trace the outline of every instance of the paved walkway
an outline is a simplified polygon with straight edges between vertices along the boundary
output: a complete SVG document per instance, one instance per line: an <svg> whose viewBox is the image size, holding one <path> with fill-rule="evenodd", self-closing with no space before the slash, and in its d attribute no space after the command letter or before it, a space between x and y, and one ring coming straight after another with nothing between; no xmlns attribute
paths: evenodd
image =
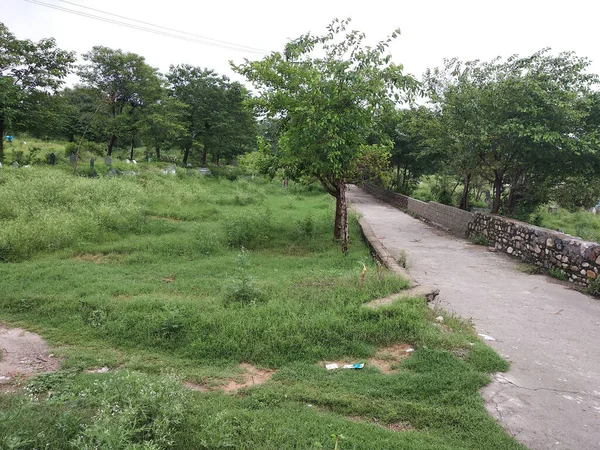
<svg viewBox="0 0 600 450"><path fill-rule="evenodd" d="M488 343L512 364L509 373L496 375L493 382L483 390L487 408L515 438L532 449L583 450L600 448L600 302L542 276L527 275L517 270L518 260L451 236L381 202L353 186L348 194L352 207L366 219L377 236L392 254L398 256L402 250L406 251L409 271L418 282L440 289L439 301L445 310L473 320L476 330L497 339Z"/></svg>

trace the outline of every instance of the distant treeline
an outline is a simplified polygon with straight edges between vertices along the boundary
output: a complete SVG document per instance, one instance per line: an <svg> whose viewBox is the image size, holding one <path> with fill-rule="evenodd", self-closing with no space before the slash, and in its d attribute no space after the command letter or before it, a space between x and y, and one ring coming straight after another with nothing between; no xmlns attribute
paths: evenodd
<svg viewBox="0 0 600 450"><path fill-rule="evenodd" d="M443 67L426 71L417 87L425 102L401 107L397 97L395 108L378 111L372 133L364 132L364 142L390 146L390 170L378 181L400 192L411 195L424 175L434 175L434 199L467 209L488 190L492 212L526 219L539 205L554 201L570 208L591 207L600 195L600 98L597 75L588 72L589 61L570 52L552 55L547 48L529 57L514 56L489 62L448 60ZM183 165L193 160L200 164L229 162L237 156L257 151L277 158L280 133L290 124L284 111L267 118L252 108L253 97L245 86L211 70L185 65L173 65L165 75L147 64L143 56L99 46L83 55L83 63L77 65L74 53L58 49L53 38L36 42L18 39L0 22L0 161L5 135L23 132L42 138L58 138L78 142L83 139L101 145L99 152L110 156L117 147L133 158L133 148L142 145L159 160L163 150L178 149ZM76 73L80 82L73 87L63 88L67 74ZM344 83L344 72L332 74ZM336 95L323 88L322 96Z"/></svg>

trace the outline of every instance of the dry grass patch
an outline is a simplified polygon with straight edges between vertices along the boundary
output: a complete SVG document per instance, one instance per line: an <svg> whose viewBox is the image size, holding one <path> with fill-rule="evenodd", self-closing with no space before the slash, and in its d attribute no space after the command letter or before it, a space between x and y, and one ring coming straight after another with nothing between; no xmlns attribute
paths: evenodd
<svg viewBox="0 0 600 450"><path fill-rule="evenodd" d="M381 423L377 418L370 419L359 416L347 416L348 420L354 422L363 423L367 423L375 425L386 429L395 432L402 432L411 431L415 429L410 423L406 422L398 422L394 423L386 424Z"/></svg>
<svg viewBox="0 0 600 450"><path fill-rule="evenodd" d="M118 262L123 257L114 254L92 253L75 253L71 258L79 262L88 262L98 264L109 264Z"/></svg>
<svg viewBox="0 0 600 450"><path fill-rule="evenodd" d="M411 345L403 343L398 343L378 350L375 355L368 360L368 364L376 367L385 374L390 374L398 372L397 365L403 360L409 357L414 349Z"/></svg>
<svg viewBox="0 0 600 450"><path fill-rule="evenodd" d="M205 393L213 391L220 391L232 393L236 392L242 389L265 383L272 377L275 372L273 369L260 369L250 364L242 363L239 366L240 370L243 371L240 375L234 378L219 380L223 382L213 386L200 384L189 381L184 381L184 386L189 389Z"/></svg>

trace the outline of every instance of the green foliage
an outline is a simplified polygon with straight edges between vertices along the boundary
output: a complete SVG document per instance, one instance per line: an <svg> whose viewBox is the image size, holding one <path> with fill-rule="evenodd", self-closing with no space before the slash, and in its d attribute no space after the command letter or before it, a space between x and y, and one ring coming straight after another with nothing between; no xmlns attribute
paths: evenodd
<svg viewBox="0 0 600 450"><path fill-rule="evenodd" d="M590 295L597 296L595 297L600 297L600 277L595 277L597 278L592 279L589 284L587 289Z"/></svg>
<svg viewBox="0 0 600 450"><path fill-rule="evenodd" d="M134 448L147 449L160 449L169 448L173 445L175 435L184 419L187 403L183 388L176 378L167 376L156 379L130 372L120 372L101 381L80 392L78 396L90 398L96 414L89 423L85 425L80 435L71 442L75 448L103 448L126 449Z"/></svg>
<svg viewBox="0 0 600 450"><path fill-rule="evenodd" d="M600 242L600 216L581 210L574 212L570 212L566 209L560 208L554 213L549 213L547 207L542 206L531 216L527 222L553 230L560 230L565 233L582 238L582 239L595 242Z"/></svg>
<svg viewBox="0 0 600 450"><path fill-rule="evenodd" d="M52 114L52 110L46 101L49 97L48 93L55 91L63 84L65 78L70 71L75 60L75 54L58 49L54 39L43 39L36 43L29 40L19 40L12 34L4 24L0 22L0 47L2 51L0 58L0 161L3 161L4 137L9 125L16 129L16 123L23 123L34 124L49 118L39 114ZM42 109L36 106L43 104Z"/></svg>
<svg viewBox="0 0 600 450"><path fill-rule="evenodd" d="M552 192L551 198L562 207L574 212L582 208L587 209L595 206L600 196L600 180L592 175L585 175L583 176L576 176L567 178L565 182L555 187Z"/></svg>
<svg viewBox="0 0 600 450"><path fill-rule="evenodd" d="M29 258L37 253L61 249L79 242L90 242L102 240L113 232L123 233L139 229L143 223L143 210L138 201L143 195L143 189L132 180L115 183L108 177L92 181L73 177L65 172L48 168L25 171L3 171L0 175L0 219L2 226L0 233L0 261L14 261Z"/></svg>
<svg viewBox="0 0 600 450"><path fill-rule="evenodd" d="M347 181L364 179L380 173L389 160L390 140L382 137L376 145L366 147L367 137L373 134L377 116L394 108L394 100L413 91L417 83L413 78L402 73L402 66L392 63L387 51L391 42L399 34L397 30L386 40L373 47L364 44L365 35L357 31L346 32L349 20L333 20L324 36L303 35L287 44L283 53L275 52L259 61L249 62L233 67L235 71L245 76L254 86L261 96L253 101L257 111L269 119L277 117L280 126L277 144L258 145L262 153L259 164L272 179L277 169L284 168L287 177L297 180L306 177L319 180L327 191L339 201L333 237L342 241L342 252L347 248L347 211L342 196Z"/></svg>
<svg viewBox="0 0 600 450"><path fill-rule="evenodd" d="M254 278L250 273L250 267L249 257L246 250L242 247L238 256L236 272L230 280L230 284L226 287L225 300L226 305L238 304L241 305L254 305L265 298L256 284Z"/></svg>
<svg viewBox="0 0 600 450"><path fill-rule="evenodd" d="M246 212L241 215L234 215L230 217L226 224L226 232L228 245L234 248L239 248L244 247L250 249L256 249L268 243L272 236L271 220L272 214L269 210Z"/></svg>
<svg viewBox="0 0 600 450"><path fill-rule="evenodd" d="M187 163L191 154L201 148L201 153L197 158L199 163L206 166L208 156L212 157L212 162L218 164L224 160L231 160L234 156L256 150L256 124L252 113L245 104L250 96L248 90L237 82L231 82L226 76L220 76L213 71L185 64L171 66L167 76L173 97L181 104L185 105L185 110L180 116L180 123L183 129L178 138L178 144L184 151L183 164Z"/></svg>
<svg viewBox="0 0 600 450"><path fill-rule="evenodd" d="M562 281L566 281L568 277L565 271L561 269L553 267L552 267L548 269L548 275L558 280Z"/></svg>
<svg viewBox="0 0 600 450"><path fill-rule="evenodd" d="M488 246L489 244L489 240L487 236L483 234L475 234L470 237L471 242L477 245Z"/></svg>
<svg viewBox="0 0 600 450"><path fill-rule="evenodd" d="M85 156L96 157L103 156L106 151L106 146L102 144L85 140L83 140L80 147L79 142L70 142L65 145L64 149L64 153L65 157L69 157L72 154L80 155L80 158L87 157Z"/></svg>
<svg viewBox="0 0 600 450"><path fill-rule="evenodd" d="M446 176L436 176L433 183L430 187L434 200L442 204L451 206L455 206L455 203L453 199L456 188L458 184L450 177Z"/></svg>
<svg viewBox="0 0 600 450"><path fill-rule="evenodd" d="M162 83L157 70L148 65L142 56L135 54L112 49L102 46L96 46L82 56L85 62L80 66L77 72L83 83L84 87L92 88L102 94L95 98L98 102L94 109L98 114L94 114L97 120L101 120L103 132L110 137L107 154L111 154L118 137L127 137L129 142L141 128L141 124L150 105L154 104L163 96Z"/></svg>
<svg viewBox="0 0 600 450"><path fill-rule="evenodd" d="M438 145L447 150L448 168L461 178L467 179L474 175L482 176L495 186L495 197L492 211L523 218L536 206L547 202L553 188L574 177L594 174L598 163L596 132L598 124L593 113L597 100L594 90L599 78L587 72L590 61L567 51L554 56L545 49L525 58L515 55L504 60L497 58L489 62L448 60L444 68L426 71L425 80L431 98L441 114L441 126ZM464 197L462 205L467 206Z"/></svg>

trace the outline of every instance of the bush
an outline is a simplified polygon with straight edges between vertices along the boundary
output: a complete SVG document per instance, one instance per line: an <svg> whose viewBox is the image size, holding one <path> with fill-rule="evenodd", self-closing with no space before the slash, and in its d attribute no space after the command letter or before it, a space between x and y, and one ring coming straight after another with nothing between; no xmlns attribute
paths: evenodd
<svg viewBox="0 0 600 450"><path fill-rule="evenodd" d="M489 244L489 240L487 236L483 234L476 234L472 236L471 235L470 239L472 243L477 245L488 246Z"/></svg>
<svg viewBox="0 0 600 450"><path fill-rule="evenodd" d="M261 301L265 298L255 284L253 276L249 274L249 259L246 251L243 247L238 255L238 266L235 276L230 279L230 282L225 291L225 304L228 305L234 304L247 305L255 304Z"/></svg>
<svg viewBox="0 0 600 450"><path fill-rule="evenodd" d="M548 271L548 275L552 277L553 278L563 281L567 280L567 275L565 271L561 269L557 268L550 268Z"/></svg>
<svg viewBox="0 0 600 450"><path fill-rule="evenodd" d="M227 221L226 228L227 243L231 247L255 249L267 243L271 237L271 215L270 211L266 210L261 213L252 213L241 215L237 215L232 217Z"/></svg>
<svg viewBox="0 0 600 450"><path fill-rule="evenodd" d="M130 372L122 372L95 384L79 394L79 397L93 399L97 412L90 424L85 425L82 432L72 443L75 448L98 448L129 449L134 448L157 449L170 448L174 442L174 436L182 422L187 408L186 396L179 381L173 377L167 377L156 379Z"/></svg>
<svg viewBox="0 0 600 450"><path fill-rule="evenodd" d="M600 277L595 277L589 284L588 289L588 293L593 296L600 297Z"/></svg>

